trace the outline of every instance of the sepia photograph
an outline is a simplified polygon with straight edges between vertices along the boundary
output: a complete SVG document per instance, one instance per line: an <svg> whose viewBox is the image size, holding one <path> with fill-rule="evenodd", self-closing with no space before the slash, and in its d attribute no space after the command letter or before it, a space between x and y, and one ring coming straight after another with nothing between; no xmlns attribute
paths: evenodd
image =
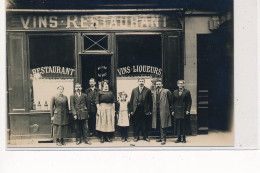
<svg viewBox="0 0 260 173"><path fill-rule="evenodd" d="M163 148L168 149L192 147L235 147L234 118L234 7L233 0L99 0L62 0L6 0L6 64L7 68L6 95L6 141L8 150L54 148L54 150L62 148L71 149L106 149L111 150L122 149Z"/></svg>

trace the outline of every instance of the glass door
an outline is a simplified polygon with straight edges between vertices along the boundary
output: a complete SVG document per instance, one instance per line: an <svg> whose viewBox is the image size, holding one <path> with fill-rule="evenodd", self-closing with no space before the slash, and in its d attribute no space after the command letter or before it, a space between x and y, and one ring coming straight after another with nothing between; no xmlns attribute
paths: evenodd
<svg viewBox="0 0 260 173"><path fill-rule="evenodd" d="M100 90L101 88L101 82L106 79L110 81L111 81L111 55L97 55L92 54L88 55L82 55L81 57L81 61L82 83L83 91L85 91L89 86L89 79L93 78L96 80L97 86Z"/></svg>

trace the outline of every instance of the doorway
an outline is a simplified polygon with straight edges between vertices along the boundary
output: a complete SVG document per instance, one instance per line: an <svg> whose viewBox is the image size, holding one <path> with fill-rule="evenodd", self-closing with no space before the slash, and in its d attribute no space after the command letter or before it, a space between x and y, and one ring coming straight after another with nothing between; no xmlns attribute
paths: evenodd
<svg viewBox="0 0 260 173"><path fill-rule="evenodd" d="M89 55L82 55L81 58L82 85L83 91L85 91L89 86L89 79L93 78L96 80L97 86L100 90L101 88L101 81L105 80L106 79L110 81L111 77L111 55L104 55L106 54L98 55L91 54Z"/></svg>
<svg viewBox="0 0 260 173"><path fill-rule="evenodd" d="M233 58L232 49L233 45L232 40L232 34L221 31L211 34L197 34L197 60L198 58L197 67L197 96L198 106L197 110L198 116L198 127L199 133L206 133L210 130L220 130L227 131L231 129L232 118L233 98Z"/></svg>

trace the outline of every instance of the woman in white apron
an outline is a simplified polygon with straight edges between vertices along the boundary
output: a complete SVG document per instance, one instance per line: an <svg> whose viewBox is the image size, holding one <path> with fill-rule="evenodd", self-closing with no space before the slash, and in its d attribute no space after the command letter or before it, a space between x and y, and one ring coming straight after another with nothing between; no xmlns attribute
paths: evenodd
<svg viewBox="0 0 260 173"><path fill-rule="evenodd" d="M102 143L106 142L104 141L112 142L110 137L112 136L111 133L115 131L115 104L116 100L112 91L109 90L109 82L108 80L104 80L101 84L102 84L102 90L98 92L98 94L96 100L97 109L96 124L96 130L100 131L101 138L100 141Z"/></svg>

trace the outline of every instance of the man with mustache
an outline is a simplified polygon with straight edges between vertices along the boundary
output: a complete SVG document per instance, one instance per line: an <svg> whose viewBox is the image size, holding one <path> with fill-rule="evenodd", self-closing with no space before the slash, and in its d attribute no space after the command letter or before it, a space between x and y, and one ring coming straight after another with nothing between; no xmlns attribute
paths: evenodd
<svg viewBox="0 0 260 173"><path fill-rule="evenodd" d="M91 145L91 142L87 139L88 137L88 120L89 116L87 106L87 95L81 92L82 90L81 84L77 83L75 85L75 91L76 91L70 98L71 112L72 110L73 117L75 121L76 139L76 145L79 145L81 142L81 137L83 137L84 142L87 144Z"/></svg>
<svg viewBox="0 0 260 173"><path fill-rule="evenodd" d="M129 108L131 113L132 116L133 114L134 132L134 142L137 142L139 139L139 132L142 131L143 135L143 139L148 142L150 142L150 140L148 137L149 117L151 114L152 103L152 99L151 90L144 86L145 80L144 78L139 78L138 81L139 86L133 89L131 95Z"/></svg>
<svg viewBox="0 0 260 173"><path fill-rule="evenodd" d="M169 127L172 125L171 120L172 97L172 93L167 89L163 88L163 85L161 80L158 80L155 82L156 90L152 92L153 100L153 107L152 124L152 128L157 129L159 129L160 133L160 138L155 141L157 142L161 142L161 145L164 145L166 142L166 133L167 127Z"/></svg>

